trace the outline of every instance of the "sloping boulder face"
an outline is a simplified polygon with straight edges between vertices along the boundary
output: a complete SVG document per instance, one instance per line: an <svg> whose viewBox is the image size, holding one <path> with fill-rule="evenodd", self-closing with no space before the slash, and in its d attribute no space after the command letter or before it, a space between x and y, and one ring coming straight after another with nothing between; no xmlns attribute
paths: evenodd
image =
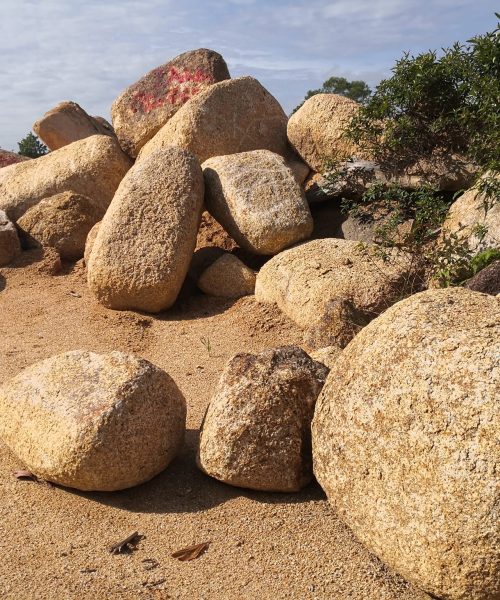
<svg viewBox="0 0 500 600"><path fill-rule="evenodd" d="M0 206L12 220L16 221L31 207L36 205L43 199L69 190L92 198L106 211L120 182L132 164L130 160L123 152L115 138L99 135L83 139L41 157L0 170Z"/></svg>
<svg viewBox="0 0 500 600"><path fill-rule="evenodd" d="M480 271L473 277L464 284L468 289L492 295L496 295L500 294L500 260L497 260L492 263Z"/></svg>
<svg viewBox="0 0 500 600"><path fill-rule="evenodd" d="M95 240L101 224L101 221L98 221L90 230L86 238L84 250L84 262L87 267Z"/></svg>
<svg viewBox="0 0 500 600"><path fill-rule="evenodd" d="M104 209L91 198L71 192L63 192L42 201L30 209L18 220L17 225L25 235L28 245L33 247L42 246L49 246L55 248L63 259L76 260L83 258L87 236L92 228L104 215Z"/></svg>
<svg viewBox="0 0 500 600"><path fill-rule="evenodd" d="M124 91L114 102L111 110L113 125L123 148L131 157L136 157L143 145L150 140L165 123L190 99L213 84L231 78L227 66L221 55L209 49L199 49L181 54L169 62L154 69Z"/></svg>
<svg viewBox="0 0 500 600"><path fill-rule="evenodd" d="M486 178L490 178L500 186L500 176L493 178L489 173L480 179L476 185L468 190L453 203L450 208L442 229L444 237L455 235L462 240L466 240L470 250L478 252L488 248L500 248L500 201L496 198L490 198L477 188Z"/></svg>
<svg viewBox="0 0 500 600"><path fill-rule="evenodd" d="M314 361L298 347L289 346L265 351L257 355L239 354L233 357L226 366L214 396L207 410L202 427L197 464L206 474L231 485L257 490L288 492L298 491L312 479L310 444L310 425L316 401L329 370L323 365Z"/></svg>
<svg viewBox="0 0 500 600"><path fill-rule="evenodd" d="M272 255L297 242L309 238L313 229L313 222L304 193L291 170L287 167L283 157L267 150L266 149L211 158L202 165L206 188L205 202L207 209L241 247L250 252L262 255Z"/></svg>
<svg viewBox="0 0 500 600"><path fill-rule="evenodd" d="M308 242L282 252L267 262L257 275L255 294L257 302L275 303L287 316L312 333L319 347L330 345L345 346L363 325L400 299L408 275L411 262L402 252L392 251L385 260L378 254L376 245L363 245L355 241L327 238ZM319 335L322 324L331 337Z"/></svg>
<svg viewBox="0 0 500 600"><path fill-rule="evenodd" d="M34 123L33 130L39 138L40 137L50 150L56 150L74 142L95 135L107 135L114 136L112 128L106 127L98 120L90 116L75 102L66 101L61 103L43 115L43 117Z"/></svg>
<svg viewBox="0 0 500 600"><path fill-rule="evenodd" d="M62 485L88 491L114 491L134 486L149 480L167 467L182 445L185 431L186 406L184 398L173 380L167 373L145 360L119 352L100 354L83 351L72 351L45 360L28 367L0 389L0 434L2 439L36 477Z"/></svg>
<svg viewBox="0 0 500 600"><path fill-rule="evenodd" d="M0 149L0 169L8 166L22 162L31 160L29 157L23 156L16 153Z"/></svg>
<svg viewBox="0 0 500 600"><path fill-rule="evenodd" d="M286 136L287 117L276 99L256 80L251 77L242 77L218 83L201 92L185 104L158 132L143 148L138 157L142 159L155 150L169 146L177 146L187 149L196 156L201 163L212 157L238 153L260 149L266 149L286 157L290 153Z"/></svg>
<svg viewBox="0 0 500 600"><path fill-rule="evenodd" d="M307 164L315 171L322 173L325 169L325 165L328 160L337 160L342 161L353 157L370 159L371 158L344 135L353 117L358 113L359 107L358 103L343 96L335 94L317 94L306 101L299 110L290 117L287 128L288 139L293 147Z"/></svg>
<svg viewBox="0 0 500 600"><path fill-rule="evenodd" d="M199 164L195 157L183 149L173 147L153 153L133 167L122 181L109 208L102 221L93 245L88 264L88 285L100 303L107 307L120 310L129 309L155 313L169 308L175 301L185 278L195 248L197 233L201 217L204 190L203 175Z"/></svg>
<svg viewBox="0 0 500 600"><path fill-rule="evenodd" d="M316 406L312 429L314 472L335 510L361 541L391 568L435 597L450 600L497 600L500 596L500 530L498 526L500 449L498 434L500 430L499 391L500 385L500 302L496 298L459 288L425 291L398 303L366 327L340 355L334 364Z"/></svg>
<svg viewBox="0 0 500 600"><path fill-rule="evenodd" d="M20 243L16 227L8 218L4 211L0 210L0 267L8 265L21 251Z"/></svg>

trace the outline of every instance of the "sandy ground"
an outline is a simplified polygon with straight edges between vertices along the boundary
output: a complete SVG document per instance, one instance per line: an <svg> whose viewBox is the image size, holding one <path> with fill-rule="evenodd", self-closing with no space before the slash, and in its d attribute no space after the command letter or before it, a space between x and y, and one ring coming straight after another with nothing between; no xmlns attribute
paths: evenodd
<svg viewBox="0 0 500 600"><path fill-rule="evenodd" d="M112 312L97 305L87 291L82 264L57 277L39 274L36 253L25 253L15 268L0 269L0 384L35 361L72 349L117 350L136 353L162 367L173 377L186 397L188 408L188 430L184 450L165 472L143 486L119 493L83 493L15 479L11 471L24 465L0 442L0 595L1 599L170 599L302 599L421 600L429 598L395 575L365 549L336 516L316 482L298 494L271 494L245 491L214 481L197 470L195 463L198 429L215 385L228 358L240 351L256 352L271 346L302 342L301 332L273 307L259 305L250 297L232 303L196 295L162 316L153 317L130 312ZM203 541L212 541L207 553L193 562L180 562L170 556L173 551ZM144 535L135 552L127 555L110 555L109 546L137 530Z"/></svg>

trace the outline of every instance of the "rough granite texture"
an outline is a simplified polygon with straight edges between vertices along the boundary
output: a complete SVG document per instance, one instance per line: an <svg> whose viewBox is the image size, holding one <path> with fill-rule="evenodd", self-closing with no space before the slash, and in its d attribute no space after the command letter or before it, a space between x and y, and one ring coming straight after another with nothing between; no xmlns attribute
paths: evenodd
<svg viewBox="0 0 500 600"><path fill-rule="evenodd" d="M205 269L198 280L197 285L204 293L217 297L236 298L253 294L255 289L256 274L239 259L231 253L224 253Z"/></svg>
<svg viewBox="0 0 500 600"><path fill-rule="evenodd" d="M258 490L287 492L298 491L312 479L310 437L310 425L317 396L320 392L329 371L325 366L312 360L303 350L294 346L265 350L258 355L246 354L237 354L227 364L206 413L201 431L198 458L198 466L207 474L221 481L235 486Z"/></svg>
<svg viewBox="0 0 500 600"><path fill-rule="evenodd" d="M394 250L386 261L378 256L374 245L363 245L358 242L333 238L325 238L304 243L281 253L269 260L258 273L255 292L256 299L260 302L274 303L290 318L302 327L314 332L316 347L331 345L344 346L363 324L362 315L369 321L382 312L400 298L410 265L408 258L400 252ZM325 327L325 336L321 338L319 328ZM352 315L357 315L353 326Z"/></svg>
<svg viewBox="0 0 500 600"><path fill-rule="evenodd" d="M91 198L71 192L63 192L42 201L28 210L17 222L18 227L24 232L28 245L36 247L40 245L54 247L63 259L76 260L83 258L87 236L92 227L103 217L104 213L102 206Z"/></svg>
<svg viewBox="0 0 500 600"><path fill-rule="evenodd" d="M178 110L175 114L142 149L139 155L141 160L153 151L168 146L177 146L190 150L202 163L209 158L259 149L267 149L285 156L290 154L286 133L287 117L277 101L258 81L251 77L242 77L214 84L194 97Z"/></svg>
<svg viewBox="0 0 500 600"><path fill-rule="evenodd" d="M335 362L317 404L312 428L314 472L335 510L363 543L389 566L411 582L437 597L447 600L497 600L500 596L500 530L499 526L500 412L500 302L496 298L460 288L425 291L398 303L360 332Z"/></svg>
<svg viewBox="0 0 500 600"><path fill-rule="evenodd" d="M250 252L263 255L272 255L297 242L309 238L313 229L313 220L303 190L286 164L283 157L267 150L256 150L241 153L215 157L208 160L202 165L206 188L205 203L207 209L241 247Z"/></svg>
<svg viewBox="0 0 500 600"><path fill-rule="evenodd" d="M21 252L21 248L17 230L15 226L8 218L6 214L3 210L0 210L0 267L7 265Z"/></svg>
<svg viewBox="0 0 500 600"><path fill-rule="evenodd" d="M342 351L342 349L337 346L328 346L314 351L309 353L310 357L314 360L323 364L329 369L332 370L333 366L338 359Z"/></svg>
<svg viewBox="0 0 500 600"><path fill-rule="evenodd" d="M480 271L463 285L472 290L493 295L500 294L500 260L497 260L492 263Z"/></svg>
<svg viewBox="0 0 500 600"><path fill-rule="evenodd" d="M153 69L125 90L114 102L111 109L112 121L122 148L132 157L136 157L139 151L176 112L189 100L214 83L230 79L228 68L222 56L213 50L199 49L183 53L165 64Z"/></svg>
<svg viewBox="0 0 500 600"><path fill-rule="evenodd" d="M85 138L39 158L9 166L0 170L0 206L12 220L16 221L31 207L37 204L43 199L67 191L92 197L105 211L108 206L121 180L132 164L130 160L123 152L115 138L99 135Z"/></svg>
<svg viewBox="0 0 500 600"><path fill-rule="evenodd" d="M84 252L84 262L87 267L88 264L95 240L101 224L101 221L99 221L91 228L86 238Z"/></svg>
<svg viewBox="0 0 500 600"><path fill-rule="evenodd" d="M368 155L360 150L354 143L342 136L351 120L357 113L359 109L359 104L351 99L335 94L316 94L305 102L289 119L287 129L288 139L293 147L312 170L323 173L327 160L345 160L354 156L369 159Z"/></svg>
<svg viewBox="0 0 500 600"><path fill-rule="evenodd" d="M114 137L113 129L109 125L105 126L102 122L89 115L75 102L66 101L59 104L44 114L42 118L35 122L33 126L33 130L51 150L56 150L74 142L95 135L106 135Z"/></svg>
<svg viewBox="0 0 500 600"><path fill-rule="evenodd" d="M127 488L147 481L166 468L183 443L185 429L186 407L183 396L170 376L165 372L144 359L119 352L100 354L84 351L72 351L46 359L28 367L0 388L0 434L3 440L36 477L66 486L84 490L112 491Z"/></svg>
<svg viewBox="0 0 500 600"><path fill-rule="evenodd" d="M140 310L153 313L167 309L174 303L187 273L194 250L202 212L204 188L203 175L199 164L195 157L184 149L173 147L153 153L133 166L120 185L111 204L100 225L88 263L88 279L89 287L100 303L109 308Z"/></svg>

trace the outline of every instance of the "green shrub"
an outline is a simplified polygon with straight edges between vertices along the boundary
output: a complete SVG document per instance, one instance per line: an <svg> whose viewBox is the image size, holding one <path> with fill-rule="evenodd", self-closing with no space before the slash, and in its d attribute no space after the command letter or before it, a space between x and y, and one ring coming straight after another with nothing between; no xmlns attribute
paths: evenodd
<svg viewBox="0 0 500 600"><path fill-rule="evenodd" d="M41 142L37 136L30 132L18 143L19 151L17 152L21 155L26 156L32 158L37 158L44 155L48 153L48 148Z"/></svg>

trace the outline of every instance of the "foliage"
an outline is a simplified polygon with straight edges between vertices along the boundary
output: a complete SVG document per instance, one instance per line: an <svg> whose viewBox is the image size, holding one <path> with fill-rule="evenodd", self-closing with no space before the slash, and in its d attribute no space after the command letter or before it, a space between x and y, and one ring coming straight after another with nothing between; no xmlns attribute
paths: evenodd
<svg viewBox="0 0 500 600"><path fill-rule="evenodd" d="M293 110L292 114L296 112L304 103L307 100L313 96L321 93L334 94L339 94L360 103L364 102L371 96L371 90L367 84L361 80L348 81L346 78L332 76L324 82L320 89L309 90L306 95L304 101Z"/></svg>
<svg viewBox="0 0 500 600"><path fill-rule="evenodd" d="M42 143L37 136L30 132L18 143L19 151L17 152L21 155L26 156L32 158L37 158L44 155L48 153L48 147Z"/></svg>

